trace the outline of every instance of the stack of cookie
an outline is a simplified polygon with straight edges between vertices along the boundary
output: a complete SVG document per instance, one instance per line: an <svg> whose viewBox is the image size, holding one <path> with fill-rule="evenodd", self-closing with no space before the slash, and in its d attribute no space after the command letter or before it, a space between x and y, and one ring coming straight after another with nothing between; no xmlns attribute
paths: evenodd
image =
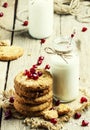
<svg viewBox="0 0 90 130"><path fill-rule="evenodd" d="M53 81L51 74L45 70L40 70L42 73L42 75L36 80L29 78L28 79L26 75L24 75L24 72L22 72L18 74L17 75L14 80L15 96L14 107L15 107L17 111L26 116L38 116L42 115L43 111L44 111L51 108L52 106L53 95L52 91Z"/></svg>

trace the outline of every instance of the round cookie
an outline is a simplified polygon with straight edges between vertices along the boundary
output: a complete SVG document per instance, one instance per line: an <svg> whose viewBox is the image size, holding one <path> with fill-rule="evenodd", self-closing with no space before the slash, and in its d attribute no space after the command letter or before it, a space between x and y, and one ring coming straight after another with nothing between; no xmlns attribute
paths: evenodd
<svg viewBox="0 0 90 130"><path fill-rule="evenodd" d="M43 96L33 99L32 100L29 96L28 98L24 96L21 96L15 93L15 99L19 101L19 102L23 104L23 103L32 104L39 104L43 103L48 102L48 100L52 99L53 94L51 90L48 94L46 94Z"/></svg>
<svg viewBox="0 0 90 130"><path fill-rule="evenodd" d="M41 75L37 80L30 79L26 77L28 76L24 75L24 72L19 73L15 78L14 81L15 85L21 87L19 88L23 91L27 90L28 91L32 90L35 91L33 90L37 91L46 89L51 88L52 88L53 84L53 79L50 73L51 72L45 71L44 69L39 71L42 71L43 75L42 73L42 77Z"/></svg>
<svg viewBox="0 0 90 130"><path fill-rule="evenodd" d="M52 103L48 106L50 107L45 108L44 110L35 112L25 111L21 109L18 107L16 107L16 110L20 113L25 116L34 117L38 116L42 116L44 111L49 110L51 107L52 109Z"/></svg>
<svg viewBox="0 0 90 130"><path fill-rule="evenodd" d="M5 61L14 60L22 56L24 52L22 48L17 46L0 46L0 60Z"/></svg>
<svg viewBox="0 0 90 130"><path fill-rule="evenodd" d="M21 88L23 88L17 85L14 85L15 90L18 95L20 96L24 96L28 98L28 97L31 98L36 98L46 95L44 94L48 94L52 89L51 87L47 88L47 89L35 91L36 90L33 91L29 90L31 91L27 91L27 89L23 91Z"/></svg>
<svg viewBox="0 0 90 130"><path fill-rule="evenodd" d="M17 101L19 100L15 100L14 102L14 106L16 109L17 111L18 109L21 110L31 112L43 111L45 109L50 106L51 103L52 105L52 99L50 100L49 101L38 105L36 103L35 105L29 104L23 104L19 102Z"/></svg>

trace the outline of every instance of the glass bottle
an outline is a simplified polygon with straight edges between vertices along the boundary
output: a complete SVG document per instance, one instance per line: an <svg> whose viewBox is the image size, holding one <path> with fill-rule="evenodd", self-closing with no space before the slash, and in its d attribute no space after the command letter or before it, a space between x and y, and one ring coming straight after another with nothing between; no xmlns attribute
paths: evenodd
<svg viewBox="0 0 90 130"><path fill-rule="evenodd" d="M39 39L46 38L50 36L52 34L53 30L53 0L29 0L29 34L33 37Z"/></svg>
<svg viewBox="0 0 90 130"><path fill-rule="evenodd" d="M54 42L54 46L53 50L52 48L47 48L46 51L47 52L51 54L50 56L51 60L51 70L53 77L54 83L53 90L54 98L57 99L58 99L63 102L68 102L73 100L76 99L79 93L79 56L77 52L75 47L75 43L73 39L65 37L59 37L61 38L57 38Z"/></svg>

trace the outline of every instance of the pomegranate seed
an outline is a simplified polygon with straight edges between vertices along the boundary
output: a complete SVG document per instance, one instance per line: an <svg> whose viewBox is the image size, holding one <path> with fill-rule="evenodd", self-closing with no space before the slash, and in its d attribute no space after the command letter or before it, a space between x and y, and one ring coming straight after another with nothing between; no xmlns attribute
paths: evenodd
<svg viewBox="0 0 90 130"><path fill-rule="evenodd" d="M9 102L12 103L14 102L14 97L10 97Z"/></svg>
<svg viewBox="0 0 90 130"><path fill-rule="evenodd" d="M27 71L26 69L24 72L24 75L28 75L29 73L28 69Z"/></svg>
<svg viewBox="0 0 90 130"><path fill-rule="evenodd" d="M87 27L83 27L81 31L83 32L87 31Z"/></svg>
<svg viewBox="0 0 90 130"><path fill-rule="evenodd" d="M37 68L37 65L34 65L31 67L36 68Z"/></svg>
<svg viewBox="0 0 90 130"><path fill-rule="evenodd" d="M47 64L45 67L45 69L50 69L50 65Z"/></svg>
<svg viewBox="0 0 90 130"><path fill-rule="evenodd" d="M55 106L59 106L60 104L60 100L56 100L58 101L55 101Z"/></svg>
<svg viewBox="0 0 90 130"><path fill-rule="evenodd" d="M58 123L57 122L57 119L56 118L52 118L51 120L50 118L50 122L54 124Z"/></svg>
<svg viewBox="0 0 90 130"><path fill-rule="evenodd" d="M80 102L81 103L87 102L87 98L85 97L81 97Z"/></svg>
<svg viewBox="0 0 90 130"><path fill-rule="evenodd" d="M38 73L39 78L41 75L42 77L42 72L40 70Z"/></svg>
<svg viewBox="0 0 90 130"><path fill-rule="evenodd" d="M32 74L36 72L36 69L32 67L31 69L30 67L30 71Z"/></svg>
<svg viewBox="0 0 90 130"><path fill-rule="evenodd" d="M46 40L45 39L41 39L41 44L45 43Z"/></svg>
<svg viewBox="0 0 90 130"><path fill-rule="evenodd" d="M89 122L84 120L82 120L82 122L81 126L88 126Z"/></svg>
<svg viewBox="0 0 90 130"><path fill-rule="evenodd" d="M44 60L44 58L45 57L41 56L37 59L40 60Z"/></svg>
<svg viewBox="0 0 90 130"><path fill-rule="evenodd" d="M0 17L3 17L4 13L2 12L0 12Z"/></svg>
<svg viewBox="0 0 90 130"><path fill-rule="evenodd" d="M38 60L37 64L38 66L42 64L42 60Z"/></svg>
<svg viewBox="0 0 90 130"><path fill-rule="evenodd" d="M7 8L8 7L8 3L6 1L3 5L4 8Z"/></svg>
<svg viewBox="0 0 90 130"><path fill-rule="evenodd" d="M71 38L75 37L74 36L74 34L71 34Z"/></svg>
<svg viewBox="0 0 90 130"><path fill-rule="evenodd" d="M23 26L27 26L28 25L28 21L24 21L23 24Z"/></svg>
<svg viewBox="0 0 90 130"><path fill-rule="evenodd" d="M32 73L28 73L30 74L27 74L27 77L31 79L33 78L33 74Z"/></svg>
<svg viewBox="0 0 90 130"><path fill-rule="evenodd" d="M12 113L11 110L6 110L5 113L5 119L10 119L12 117Z"/></svg>
<svg viewBox="0 0 90 130"><path fill-rule="evenodd" d="M81 114L79 113L75 113L74 118L75 119L79 119L81 116Z"/></svg>
<svg viewBox="0 0 90 130"><path fill-rule="evenodd" d="M34 80L37 80L39 78L37 73L33 73L35 74L32 74Z"/></svg>

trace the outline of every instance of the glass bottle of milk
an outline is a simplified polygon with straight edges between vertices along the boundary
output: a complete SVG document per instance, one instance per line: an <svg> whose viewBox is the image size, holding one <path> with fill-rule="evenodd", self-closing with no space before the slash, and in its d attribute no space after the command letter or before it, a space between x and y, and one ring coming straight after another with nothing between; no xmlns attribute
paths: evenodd
<svg viewBox="0 0 90 130"><path fill-rule="evenodd" d="M29 15L28 13L29 17L29 34L33 37L39 39L46 38L50 36L52 34L53 30L53 0L29 0Z"/></svg>
<svg viewBox="0 0 90 130"><path fill-rule="evenodd" d="M79 57L78 53L75 48L75 44L74 40L69 39L71 38L63 37L59 37L61 38L57 38L54 42L54 47L53 49L49 48L47 48L47 52L51 54L50 56L51 60L51 70L53 77L54 83L53 90L54 98L61 100L59 101L67 102L71 101L77 98L77 97L79 93Z"/></svg>

